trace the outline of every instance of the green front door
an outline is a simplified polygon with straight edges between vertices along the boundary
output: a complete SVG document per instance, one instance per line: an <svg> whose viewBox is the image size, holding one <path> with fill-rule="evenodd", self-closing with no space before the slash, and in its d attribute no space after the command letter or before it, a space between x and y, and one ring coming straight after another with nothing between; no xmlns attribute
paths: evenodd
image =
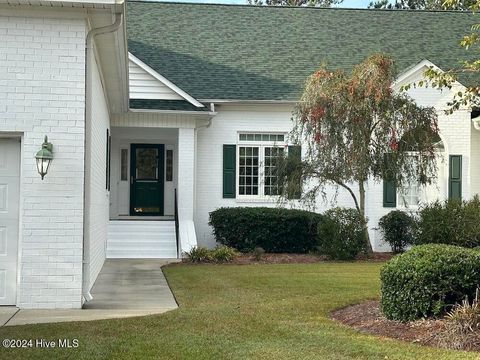
<svg viewBox="0 0 480 360"><path fill-rule="evenodd" d="M164 144L132 144L131 148L130 207L130 215L135 216L160 216L164 214Z"/></svg>

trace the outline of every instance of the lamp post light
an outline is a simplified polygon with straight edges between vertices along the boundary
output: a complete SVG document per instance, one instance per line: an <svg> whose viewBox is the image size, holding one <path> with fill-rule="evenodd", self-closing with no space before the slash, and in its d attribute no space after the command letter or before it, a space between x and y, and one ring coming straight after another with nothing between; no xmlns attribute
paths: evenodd
<svg viewBox="0 0 480 360"><path fill-rule="evenodd" d="M51 162L53 158L53 146L52 144L48 142L48 139L46 135L43 144L41 150L39 150L35 156L38 173L41 175L41 176L42 181L44 177L47 173Z"/></svg>

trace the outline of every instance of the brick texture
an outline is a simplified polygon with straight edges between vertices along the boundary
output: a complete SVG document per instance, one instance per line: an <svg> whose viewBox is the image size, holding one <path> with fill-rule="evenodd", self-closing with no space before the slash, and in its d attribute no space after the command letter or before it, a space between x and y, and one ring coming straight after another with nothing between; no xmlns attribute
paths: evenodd
<svg viewBox="0 0 480 360"><path fill-rule="evenodd" d="M84 20L11 17L0 16L0 131L4 134L22 134L22 144L20 238L20 247L19 287L17 305L23 308L77 308L81 306L83 214L84 152L84 52L85 24ZM45 134L54 145L54 157L49 172L43 181L37 173L34 156L41 146Z"/></svg>

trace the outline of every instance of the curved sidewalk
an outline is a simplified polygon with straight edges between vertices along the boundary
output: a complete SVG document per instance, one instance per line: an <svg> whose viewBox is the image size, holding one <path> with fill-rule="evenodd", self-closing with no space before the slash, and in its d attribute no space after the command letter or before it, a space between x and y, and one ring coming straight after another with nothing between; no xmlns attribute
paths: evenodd
<svg viewBox="0 0 480 360"><path fill-rule="evenodd" d="M174 259L107 259L91 291L93 300L85 304L83 309L47 309L43 310L29 309L20 309L13 307L6 307L0 308L0 326L10 326L28 324L95 320L149 315L163 313L177 308L178 306L161 269L161 266L180 260Z"/></svg>

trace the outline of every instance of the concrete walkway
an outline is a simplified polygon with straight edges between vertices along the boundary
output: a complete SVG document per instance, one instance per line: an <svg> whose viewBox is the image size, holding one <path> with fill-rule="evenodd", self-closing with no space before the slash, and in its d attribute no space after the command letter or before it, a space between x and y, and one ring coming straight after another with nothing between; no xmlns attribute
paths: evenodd
<svg viewBox="0 0 480 360"><path fill-rule="evenodd" d="M160 267L168 263L178 261L174 259L107 259L91 291L93 300L85 304L83 309L68 309L42 310L18 309L14 307L0 307L0 326L8 326L28 324L76 321L83 321L140 316L163 313L178 307Z"/></svg>

